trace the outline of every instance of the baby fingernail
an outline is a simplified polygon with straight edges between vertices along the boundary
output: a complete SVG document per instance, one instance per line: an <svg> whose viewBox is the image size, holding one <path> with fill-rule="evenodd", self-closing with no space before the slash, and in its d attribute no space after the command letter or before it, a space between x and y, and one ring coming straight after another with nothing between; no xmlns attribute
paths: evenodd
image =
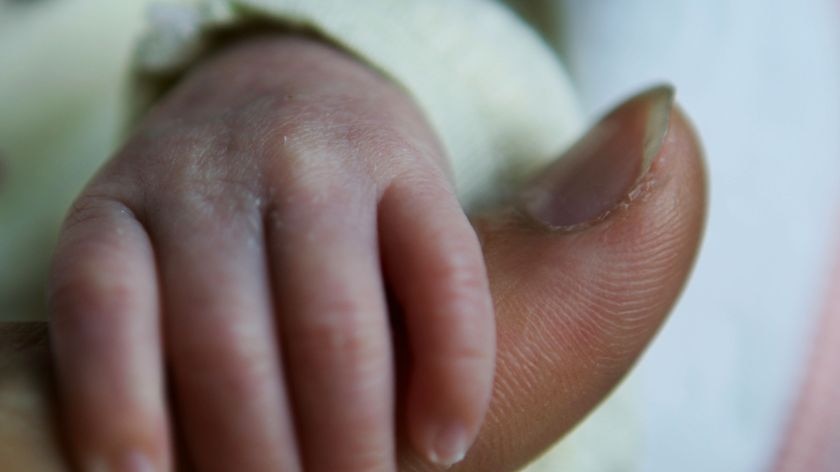
<svg viewBox="0 0 840 472"><path fill-rule="evenodd" d="M155 472L155 466L149 457L144 454L137 452L131 452L122 456L115 462L108 464L104 461L93 461L86 470L88 472Z"/></svg>
<svg viewBox="0 0 840 472"><path fill-rule="evenodd" d="M646 174L654 158L658 155L668 130L673 103L674 91L671 86L658 86L635 96L613 110L594 126L557 161L532 183L522 194L522 204L528 214L545 225L557 228L571 228L602 219L628 197L641 178Z"/></svg>
<svg viewBox="0 0 840 472"><path fill-rule="evenodd" d="M149 457L141 453L136 452L132 452L123 457L123 464L119 465L123 468L117 469L120 472L155 472L155 467Z"/></svg>
<svg viewBox="0 0 840 472"><path fill-rule="evenodd" d="M432 439L431 448L428 453L429 460L434 464L449 467L461 461L465 456L470 444L466 429L458 424L454 424L440 429Z"/></svg>

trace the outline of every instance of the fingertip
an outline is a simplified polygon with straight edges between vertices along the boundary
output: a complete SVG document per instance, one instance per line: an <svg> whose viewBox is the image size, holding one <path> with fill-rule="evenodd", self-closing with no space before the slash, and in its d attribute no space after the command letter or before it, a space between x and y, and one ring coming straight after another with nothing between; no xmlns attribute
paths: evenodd
<svg viewBox="0 0 840 472"><path fill-rule="evenodd" d="M427 457L432 464L449 467L463 460L475 437L475 433L470 431L463 425L456 422L448 425L443 425L434 430L428 439L427 448Z"/></svg>
<svg viewBox="0 0 840 472"><path fill-rule="evenodd" d="M412 358L407 405L408 430L415 450L430 463L447 467L461 461L474 441L485 415L491 397L495 359L495 336L493 306L479 242L455 197L447 191L433 192L414 183L392 189L381 205L380 227L385 267L388 280L405 318Z"/></svg>
<svg viewBox="0 0 840 472"><path fill-rule="evenodd" d="M170 470L161 465L161 460L150 453L144 451L156 449L152 447L144 448L136 445L109 455L95 455L88 458L82 462L81 472L164 472Z"/></svg>
<svg viewBox="0 0 840 472"><path fill-rule="evenodd" d="M667 153L681 161L676 163L679 167L678 172L682 174L687 184L683 186L685 193L685 201L688 205L686 209L690 214L701 226L705 225L708 210L709 180L705 151L698 131L691 119L679 104L675 104L672 116L671 130L664 146ZM666 168L662 172L670 171Z"/></svg>
<svg viewBox="0 0 840 472"><path fill-rule="evenodd" d="M473 372L472 379L461 372L458 378L451 377L454 372L429 372L429 368L414 370L407 404L409 436L415 450L431 464L449 467L463 460L474 442L482 424L489 404L492 374ZM433 387L435 379L440 378L442 373L446 381L438 380L437 385Z"/></svg>

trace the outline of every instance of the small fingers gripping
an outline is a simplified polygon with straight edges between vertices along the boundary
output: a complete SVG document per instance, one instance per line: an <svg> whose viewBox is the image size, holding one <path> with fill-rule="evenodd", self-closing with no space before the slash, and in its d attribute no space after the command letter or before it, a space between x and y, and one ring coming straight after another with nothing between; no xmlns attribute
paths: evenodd
<svg viewBox="0 0 840 472"><path fill-rule="evenodd" d="M229 195L222 205L198 203L175 194L165 202L149 223L158 247L167 336L166 345L171 366L173 388L178 404L178 413L191 461L199 471L294 472L300 470L292 418L288 403L279 346L275 334L274 310L260 228L253 210L238 208L234 211L223 211L233 198Z"/></svg>
<svg viewBox="0 0 840 472"><path fill-rule="evenodd" d="M477 435L490 400L495 356L495 335L492 303L479 241L444 177L433 175L426 179L412 177L394 182L384 195L380 205L379 225L385 272L390 286L404 313L410 343L411 367L407 397L408 415L407 428L414 447L431 461L440 465L449 465L461 461Z"/></svg>
<svg viewBox="0 0 840 472"><path fill-rule="evenodd" d="M347 189L339 195L325 196L332 203L313 212L308 205L301 211L281 209L269 217L269 243L271 247L276 292L281 308L282 333L305 470L315 472L344 471L348 472L393 471L396 466L394 431L393 365L383 284L381 278L376 240L375 206L369 197L362 203L352 196L353 190Z"/></svg>
<svg viewBox="0 0 840 472"><path fill-rule="evenodd" d="M74 450L74 458L81 470L170 470L170 456L164 396L157 284L153 252L147 233L127 207L117 201L106 198L83 197L75 206L63 228L52 271L49 300L51 307L51 331L59 387L67 432Z"/></svg>

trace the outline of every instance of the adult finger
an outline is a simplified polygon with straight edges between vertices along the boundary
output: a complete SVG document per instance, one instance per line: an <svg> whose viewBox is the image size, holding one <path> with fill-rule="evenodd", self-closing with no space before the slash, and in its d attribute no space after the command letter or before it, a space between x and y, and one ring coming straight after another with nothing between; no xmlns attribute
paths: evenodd
<svg viewBox="0 0 840 472"><path fill-rule="evenodd" d="M486 424L466 459L454 471L513 470L527 463L572 428L605 397L630 368L664 320L687 279L700 242L705 213L706 193L705 174L699 142L683 113L672 107L672 91L659 87L635 97L612 111L525 191L523 200L505 209L475 218L483 246L497 313L498 353L494 395ZM405 448L401 457L403 471L433 470Z"/></svg>

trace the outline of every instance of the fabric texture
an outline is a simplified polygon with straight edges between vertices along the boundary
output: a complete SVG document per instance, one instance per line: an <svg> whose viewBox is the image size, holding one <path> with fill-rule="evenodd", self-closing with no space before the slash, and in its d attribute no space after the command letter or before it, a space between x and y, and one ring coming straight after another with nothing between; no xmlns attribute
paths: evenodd
<svg viewBox="0 0 840 472"><path fill-rule="evenodd" d="M63 215L71 202L98 167L115 149L124 123L124 111L130 91L125 88L131 69L131 56L144 25L145 0L63 0L57 1L3 3L0 12L0 320L28 320L44 317L44 286L49 260Z"/></svg>
<svg viewBox="0 0 840 472"><path fill-rule="evenodd" d="M451 160L460 198L467 208L503 194L505 188L541 164L559 155L582 128L569 78L547 45L523 22L498 3L479 0L220 0L151 2L146 0L103 2L96 0L67 0L8 11L0 23L0 68L14 72L0 75L0 100L20 113L0 112L0 153L5 155L7 179L0 189L0 319L27 319L43 314L43 286L51 248L63 213L84 183L119 143L129 109L142 88L126 87L130 73L147 78L181 73L205 50L207 34L257 19L273 21L282 26L317 31L390 77L414 97L441 138ZM31 51L22 60L17 51Z"/></svg>
<svg viewBox="0 0 840 472"><path fill-rule="evenodd" d="M559 154L580 130L580 117L569 80L554 54L536 34L509 11L495 3L480 0L221 0L162 4L152 10L152 29L140 43L137 66L150 76L172 74L184 69L206 48L207 33L267 18L288 27L314 30L360 57L404 87L415 99L443 141L451 160L461 201L468 207L497 196L501 189Z"/></svg>

